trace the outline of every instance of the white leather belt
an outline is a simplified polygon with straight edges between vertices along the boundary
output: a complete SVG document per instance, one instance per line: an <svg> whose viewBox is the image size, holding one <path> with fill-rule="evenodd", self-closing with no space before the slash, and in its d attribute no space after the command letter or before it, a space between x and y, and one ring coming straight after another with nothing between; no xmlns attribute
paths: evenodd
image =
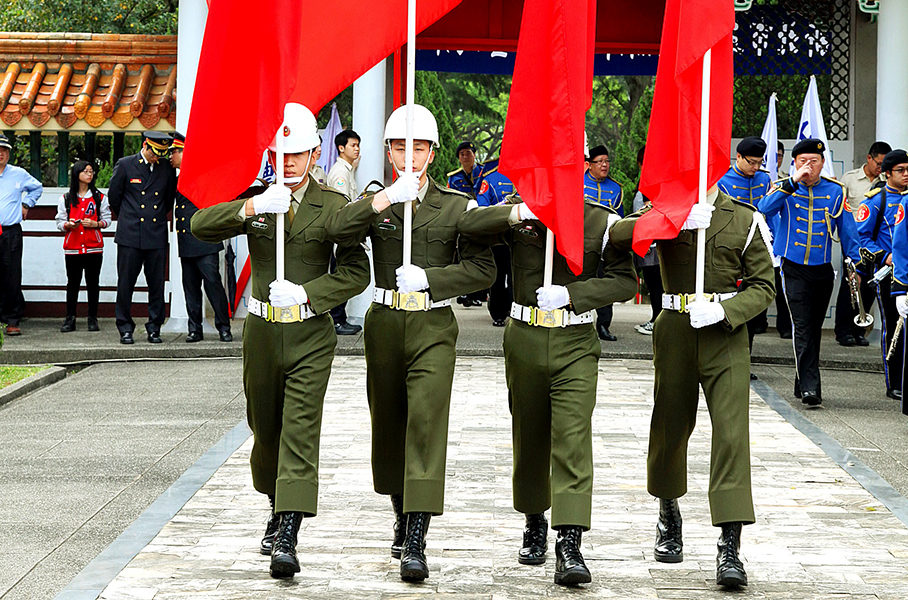
<svg viewBox="0 0 908 600"><path fill-rule="evenodd" d="M248 303L247 310L249 313L262 318L269 322L286 323L301 322L317 315L308 304L302 305L295 305L287 307L275 307L267 303L262 302L250 296Z"/></svg>
<svg viewBox="0 0 908 600"><path fill-rule="evenodd" d="M662 309L671 310L682 312L688 312L688 305L695 300L696 294L662 294ZM719 302L729 299L735 296L738 292L731 292L727 293L705 293L704 298L706 301Z"/></svg>
<svg viewBox="0 0 908 600"><path fill-rule="evenodd" d="M551 311L544 311L536 307L523 306L515 302L511 305L510 317L535 326L551 328L558 327L565 327L583 324L594 323L596 311L588 311L579 315L565 309L555 309Z"/></svg>
<svg viewBox="0 0 908 600"><path fill-rule="evenodd" d="M431 300L428 292L416 292L402 293L395 290L388 290L375 287L373 294L373 301L377 303L382 304L396 310L413 311L424 311L451 306L451 299L434 302Z"/></svg>

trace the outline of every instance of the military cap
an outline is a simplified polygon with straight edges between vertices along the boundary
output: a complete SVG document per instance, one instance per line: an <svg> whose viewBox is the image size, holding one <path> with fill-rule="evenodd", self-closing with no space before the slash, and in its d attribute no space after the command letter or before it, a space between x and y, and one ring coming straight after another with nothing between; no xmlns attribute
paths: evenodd
<svg viewBox="0 0 908 600"><path fill-rule="evenodd" d="M887 172L892 170L892 168L899 164L908 163L908 152L902 149L896 149L886 154L882 162L881 170Z"/></svg>
<svg viewBox="0 0 908 600"><path fill-rule="evenodd" d="M473 143L469 141L464 141L459 144L456 148L455 154L458 155L463 150L470 150L474 152L476 149Z"/></svg>
<svg viewBox="0 0 908 600"><path fill-rule="evenodd" d="M3 147L12 150L12 146L9 140L6 135L0 134L0 147Z"/></svg>
<svg viewBox="0 0 908 600"><path fill-rule="evenodd" d="M799 156L801 154L810 153L822 155L826 149L825 143L821 140L814 138L810 138L799 141L794 147L791 152L792 158Z"/></svg>
<svg viewBox="0 0 908 600"><path fill-rule="evenodd" d="M185 136L179 132L175 132L172 137L173 137L173 141L170 147L174 150L183 150L185 143Z"/></svg>
<svg viewBox="0 0 908 600"><path fill-rule="evenodd" d="M153 153L154 154L160 157L165 157L169 155L173 138L168 134L156 131L146 131L142 134L144 140Z"/></svg>
<svg viewBox="0 0 908 600"><path fill-rule="evenodd" d="M589 157L589 161L599 156L603 155L608 156L609 152L605 145L598 145L590 150Z"/></svg>
<svg viewBox="0 0 908 600"><path fill-rule="evenodd" d="M753 136L743 138L739 143L736 148L737 153L745 157L763 157L765 154L767 146L766 142L760 137Z"/></svg>

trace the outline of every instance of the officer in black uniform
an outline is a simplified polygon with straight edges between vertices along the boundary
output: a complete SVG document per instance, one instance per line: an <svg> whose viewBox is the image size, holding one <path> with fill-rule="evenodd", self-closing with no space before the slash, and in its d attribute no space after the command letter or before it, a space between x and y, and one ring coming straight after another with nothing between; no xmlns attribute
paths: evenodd
<svg viewBox="0 0 908 600"><path fill-rule="evenodd" d="M117 268L118 276L116 310L116 322L122 344L132 344L135 325L131 315L132 296L139 273L144 270L148 288L148 320L146 324L147 339L151 343L161 343L160 329L165 317L164 287L168 248L167 214L173 209L176 187L176 172L167 160L171 152L172 136L161 132L147 131L143 133L142 149L137 154L121 158L114 167L108 193L110 206L118 218L116 234L114 240L117 245Z"/></svg>
<svg viewBox="0 0 908 600"><path fill-rule="evenodd" d="M190 231L190 219L199 209L177 190L174 211L174 222L177 233L178 249L182 270L182 283L186 302L189 324L186 342L191 343L203 340L202 319L202 284L215 313L215 325L219 333L220 342L229 342L233 340L230 328L228 302L219 270L219 252L224 249L222 242L211 243L198 240ZM176 132L173 137L171 163L178 176L181 163L185 138L183 134Z"/></svg>

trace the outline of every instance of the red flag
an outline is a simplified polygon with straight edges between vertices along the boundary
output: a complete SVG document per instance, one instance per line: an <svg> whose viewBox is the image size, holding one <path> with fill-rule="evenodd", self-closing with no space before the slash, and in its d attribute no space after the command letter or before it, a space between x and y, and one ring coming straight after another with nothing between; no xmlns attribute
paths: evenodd
<svg viewBox="0 0 908 600"><path fill-rule="evenodd" d="M254 179L260 166L262 154L282 123L284 103L296 101L316 111L360 76L406 42L407 0L347 0L339 13L337 3L275 0L251 4L245 0L211 0L201 51L179 183L180 190L200 208L237 197ZM418 0L415 29L420 32L456 6L461 0Z"/></svg>
<svg viewBox="0 0 908 600"><path fill-rule="evenodd" d="M700 138L703 55L712 48L711 66L707 190L728 170L731 135L733 88L732 32L734 27L734 10L732 2L709 0L667 0L666 5L653 105L639 190L653 201L653 209L639 219L635 227L633 249L642 257L655 239L671 239L676 237L697 197L699 178Z"/></svg>
<svg viewBox="0 0 908 600"><path fill-rule="evenodd" d="M557 247L575 274L581 273L583 258L583 207L584 131L585 113L591 106L596 0L525 0L514 73L502 146L499 171L511 179L522 198L534 213L555 234Z"/></svg>

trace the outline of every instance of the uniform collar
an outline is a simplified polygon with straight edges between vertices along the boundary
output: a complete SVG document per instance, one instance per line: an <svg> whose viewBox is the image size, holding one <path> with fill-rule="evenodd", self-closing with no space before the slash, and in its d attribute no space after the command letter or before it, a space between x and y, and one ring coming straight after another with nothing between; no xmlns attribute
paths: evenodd
<svg viewBox="0 0 908 600"><path fill-rule="evenodd" d="M738 168L736 163L732 165L732 169L735 173L741 177L748 179L752 178L756 175L752 176L748 176L742 173Z"/></svg>
<svg viewBox="0 0 908 600"><path fill-rule="evenodd" d="M309 189L312 178L307 176L305 183L302 186L292 193L292 198L299 203L301 203L308 189Z"/></svg>
<svg viewBox="0 0 908 600"><path fill-rule="evenodd" d="M901 192L897 191L896 189L892 187L887 183L885 186L886 193L889 194L893 194L901 196L904 195L908 194L908 189L905 190L907 191Z"/></svg>

